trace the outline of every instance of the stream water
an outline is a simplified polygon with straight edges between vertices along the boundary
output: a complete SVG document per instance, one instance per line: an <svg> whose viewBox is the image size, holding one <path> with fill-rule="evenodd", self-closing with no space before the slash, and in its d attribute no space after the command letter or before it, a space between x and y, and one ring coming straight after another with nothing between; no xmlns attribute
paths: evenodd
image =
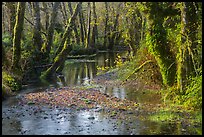
<svg viewBox="0 0 204 137"><path fill-rule="evenodd" d="M62 72L62 75L59 76L48 85L44 85L40 82L30 86L26 87L16 96L11 97L6 100L2 101L2 135L17 135L21 134L34 135L48 135L54 134L61 135L65 134L74 135L78 135L82 134L87 135L114 135L129 135L133 134L136 135L159 134L198 134L197 130L201 131L201 127L195 127L191 126L187 127L182 126L182 123L173 123L165 122L159 123L145 119L138 118L137 115L129 113L125 115L125 120L108 117L106 113L97 111L94 109L88 110L84 110L62 109L58 108L52 109L48 107L44 107L40 108L34 105L22 105L18 103L20 97L24 94L31 92L42 91L48 88L55 87L78 86L90 86L93 78L96 77L97 71L97 67L110 67L115 65L116 54L124 57L126 53L100 53L96 56L91 59L82 59L78 60L70 59L65 62L65 66ZM109 94L124 99L124 98L141 103L149 103L156 104L160 103L159 95L155 94L147 94L143 95L144 91L137 90L133 87L128 87L106 86L100 85L100 91ZM40 109L40 111L32 112Z"/></svg>

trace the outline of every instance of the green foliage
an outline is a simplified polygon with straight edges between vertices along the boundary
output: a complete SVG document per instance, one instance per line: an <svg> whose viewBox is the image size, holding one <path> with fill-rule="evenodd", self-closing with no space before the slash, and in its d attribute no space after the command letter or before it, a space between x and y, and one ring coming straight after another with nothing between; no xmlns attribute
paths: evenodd
<svg viewBox="0 0 204 137"><path fill-rule="evenodd" d="M178 116L180 115L172 112L166 111L159 111L161 112L157 112L157 113L150 116L149 119L156 122L162 122L166 121L164 122L176 121L176 120L180 121L181 117L182 116Z"/></svg>
<svg viewBox="0 0 204 137"><path fill-rule="evenodd" d="M21 83L17 80L18 79L8 73L4 71L2 73L2 78L3 82L6 86L10 87L12 91L17 91L21 89Z"/></svg>
<svg viewBox="0 0 204 137"><path fill-rule="evenodd" d="M189 78L189 84L185 87L185 91L182 93L180 93L180 92L176 86L173 86L168 88L164 90L161 90L162 97L164 102L168 104L170 103L171 104L182 105L182 106L187 108L188 109L201 109L202 107L202 75L200 72L200 75L195 77Z"/></svg>
<svg viewBox="0 0 204 137"><path fill-rule="evenodd" d="M57 49L59 46L61 42L62 38L62 34L60 33L56 33L58 32L54 31L53 41L53 45L51 47L49 56L51 61L52 59L53 61L54 56L55 57ZM44 50L46 50L46 44L45 42L42 48Z"/></svg>
<svg viewBox="0 0 204 137"><path fill-rule="evenodd" d="M120 55L117 55L115 62L116 63L116 67L120 67L123 63L122 59Z"/></svg>
<svg viewBox="0 0 204 137"><path fill-rule="evenodd" d="M75 56L80 55L91 55L96 53L97 51L97 49L93 48L86 48L79 46L81 45L77 45L75 46L71 46L73 47L71 52L68 54L71 55Z"/></svg>
<svg viewBox="0 0 204 137"><path fill-rule="evenodd" d="M10 35L11 34L3 34L2 37L2 41L6 47L4 48L7 48L10 47L8 48L12 47L12 39Z"/></svg>
<svg viewBox="0 0 204 137"><path fill-rule="evenodd" d="M196 109L201 109L202 107L202 75L194 77L193 77L188 80L190 80L190 84L187 85L186 90L184 96L183 94L181 98L182 100L184 105L187 106L192 107Z"/></svg>
<svg viewBox="0 0 204 137"><path fill-rule="evenodd" d="M33 56L34 58L35 48L33 48L32 43L33 45L32 34L33 33L27 33L27 36L20 42L22 43L21 50L21 66L24 72L24 70L28 68L25 67L29 64L31 68L31 64L35 63L32 61Z"/></svg>

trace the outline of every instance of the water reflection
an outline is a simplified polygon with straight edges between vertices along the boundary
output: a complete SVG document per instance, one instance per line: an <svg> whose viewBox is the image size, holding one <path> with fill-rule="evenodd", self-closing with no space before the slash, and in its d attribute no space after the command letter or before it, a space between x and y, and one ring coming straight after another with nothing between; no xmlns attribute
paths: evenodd
<svg viewBox="0 0 204 137"><path fill-rule="evenodd" d="M62 77L58 77L58 81L61 82L59 85L67 86L80 85L90 85L90 80L91 80L96 76L97 72L97 67L101 68L104 67L112 67L116 65L115 60L117 55L123 56L121 55L126 53L117 53L111 52L109 53L99 53L94 59L90 60L83 59L81 60L67 60L65 63L65 64L64 68L62 72L63 76Z"/></svg>

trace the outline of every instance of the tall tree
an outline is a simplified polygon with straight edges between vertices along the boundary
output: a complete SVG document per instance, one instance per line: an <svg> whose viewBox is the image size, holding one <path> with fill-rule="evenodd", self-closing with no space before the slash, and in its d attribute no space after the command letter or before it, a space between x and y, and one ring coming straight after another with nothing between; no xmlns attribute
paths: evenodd
<svg viewBox="0 0 204 137"><path fill-rule="evenodd" d="M127 28L124 34L125 34L125 42L130 48L132 50L133 56L135 56L141 40L141 35L143 35L142 29L144 29L144 21L143 24L143 28L142 25L142 21L143 21L145 17L141 16L141 15L137 7L136 3L133 3L129 2L131 3L126 3L126 7L128 11L127 10L126 18L127 26L126 24L124 25L128 27Z"/></svg>
<svg viewBox="0 0 204 137"><path fill-rule="evenodd" d="M49 18L50 18L48 10L48 3L44 2L41 4L43 4L43 8L42 9L45 13L45 30L48 31L49 23Z"/></svg>
<svg viewBox="0 0 204 137"><path fill-rule="evenodd" d="M85 30L85 23L82 9L82 6L80 6L79 16L80 28L80 39L81 45L85 45L85 35L86 31Z"/></svg>
<svg viewBox="0 0 204 137"><path fill-rule="evenodd" d="M89 1L88 3L88 8L87 6L88 10L88 14L87 27L87 31L86 44L86 48L90 47L90 38L91 24L91 5Z"/></svg>
<svg viewBox="0 0 204 137"><path fill-rule="evenodd" d="M93 2L93 12L94 24L92 32L91 46L94 47L94 46L98 40L98 33L97 24L97 20L96 9L95 2Z"/></svg>
<svg viewBox="0 0 204 137"><path fill-rule="evenodd" d="M61 14L62 12L63 22L66 27L67 16L66 7L64 2L61 2L60 4Z"/></svg>
<svg viewBox="0 0 204 137"><path fill-rule="evenodd" d="M164 9L163 7L163 3L155 2L147 2L145 3L139 3L139 6L141 6L141 10L146 17L147 21L147 27L148 29L146 37L147 41L145 42L147 43L149 52L154 56L160 69L161 74L162 76L163 84L167 86L170 86L174 84L176 73L175 57L173 55L172 51L171 51L168 43L167 42L167 33L163 25L164 19L166 16L170 16L172 14L178 13L176 12L170 12L171 9Z"/></svg>
<svg viewBox="0 0 204 137"><path fill-rule="evenodd" d="M23 29L24 19L25 9L26 3L24 2L18 2L17 9L17 10L14 29L13 44L13 54L12 65L12 69L14 72L17 71L21 71L20 58L21 60L21 36Z"/></svg>
<svg viewBox="0 0 204 137"><path fill-rule="evenodd" d="M33 2L34 16L34 35L33 33L34 47L36 47L39 53L39 50L40 52L42 46L42 42L41 33L40 34L41 30L41 22L40 11L39 2Z"/></svg>
<svg viewBox="0 0 204 137"><path fill-rule="evenodd" d="M104 41L103 46L106 47L107 47L108 38L107 35L109 35L109 23L108 25L109 17L109 13L108 6L108 2L105 2L105 10L106 8L105 13L105 22L104 27L105 25L104 36Z"/></svg>
<svg viewBox="0 0 204 137"><path fill-rule="evenodd" d="M6 2L6 5L9 11L9 18L10 16L9 25L9 31L12 37L13 37L13 32L14 34L13 30L14 31L15 20L16 16L15 18L16 14L16 5L15 7L16 3L14 2Z"/></svg>
<svg viewBox="0 0 204 137"><path fill-rule="evenodd" d="M185 82L189 76L195 76L197 71L196 64L194 57L196 54L196 49L198 44L196 35L198 27L198 17L196 9L196 4L193 2L182 2L181 4L180 2L181 20L181 38L180 42L178 46L178 51L177 58L178 56L177 65L177 88L181 91L179 92L183 93L183 89Z"/></svg>
<svg viewBox="0 0 204 137"><path fill-rule="evenodd" d="M53 6L51 17L51 18L48 29L47 35L46 42L43 47L42 47L46 57L49 57L49 55L53 42L53 37L55 26L57 16L58 10L58 8L60 4L60 2L55 2Z"/></svg>
<svg viewBox="0 0 204 137"><path fill-rule="evenodd" d="M66 56L71 50L71 45L69 44L72 30L74 23L78 13L79 13L80 7L82 3L83 2L79 2L76 6L76 7L73 14L70 19L69 19L67 24L69 25L67 26L62 38L62 40L60 44L58 49L58 53L54 60L54 62L51 67L50 67L40 76L43 78L48 78L53 75L56 71L60 71L59 70L63 64L66 58Z"/></svg>
<svg viewBox="0 0 204 137"><path fill-rule="evenodd" d="M75 23L73 27L74 32L75 36L75 40L78 46L80 43L80 37L79 37L77 28L76 23ZM68 5L71 16L73 15L73 11L72 7L71 2L68 2Z"/></svg>
<svg viewBox="0 0 204 137"><path fill-rule="evenodd" d="M116 33L118 26L119 21L118 23L119 17L119 15L120 7L122 3L119 3L119 4L116 11L116 15L114 23L113 28L111 31L110 36L108 49L110 50L114 50L113 49L115 43L115 39L117 32Z"/></svg>
<svg viewBox="0 0 204 137"><path fill-rule="evenodd" d="M4 34L6 31L5 18L5 7L3 2L2 5L2 33Z"/></svg>

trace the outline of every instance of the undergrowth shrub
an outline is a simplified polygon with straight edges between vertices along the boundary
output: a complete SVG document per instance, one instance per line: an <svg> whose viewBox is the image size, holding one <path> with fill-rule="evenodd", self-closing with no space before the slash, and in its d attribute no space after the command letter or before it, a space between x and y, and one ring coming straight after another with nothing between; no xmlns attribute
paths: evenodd
<svg viewBox="0 0 204 137"><path fill-rule="evenodd" d="M185 106L189 106L194 108L197 109L202 108L202 75L198 76L190 78L190 82L191 81L189 85L188 84L184 95L183 94L181 98L182 100L182 101Z"/></svg>
<svg viewBox="0 0 204 137"><path fill-rule="evenodd" d="M17 91L21 89L21 84L19 80L16 79L18 78L16 78L10 74L4 71L2 73L2 80L3 84L11 88L12 91Z"/></svg>

